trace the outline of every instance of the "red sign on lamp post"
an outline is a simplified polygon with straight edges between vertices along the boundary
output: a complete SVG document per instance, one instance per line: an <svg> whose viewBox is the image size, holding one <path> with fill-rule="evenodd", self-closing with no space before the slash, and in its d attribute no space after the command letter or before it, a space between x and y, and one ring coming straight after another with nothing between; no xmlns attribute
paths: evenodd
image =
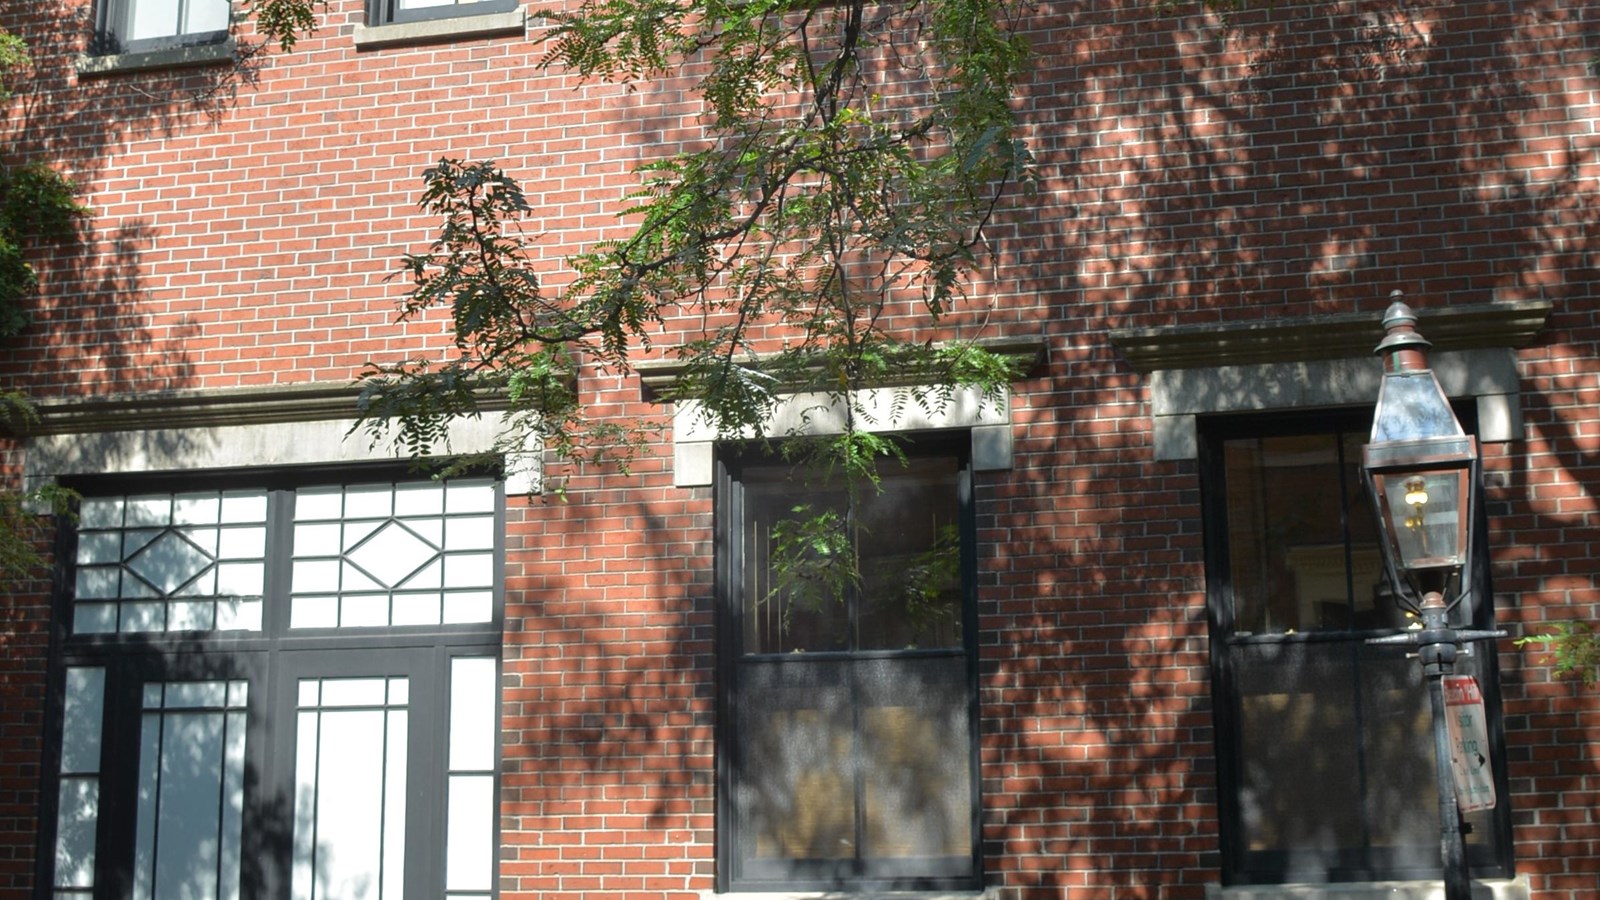
<svg viewBox="0 0 1600 900"><path fill-rule="evenodd" d="M1446 720L1458 806L1462 814L1495 807L1496 799L1488 733L1482 695L1474 677L1453 675L1442 678L1447 715Z"/></svg>

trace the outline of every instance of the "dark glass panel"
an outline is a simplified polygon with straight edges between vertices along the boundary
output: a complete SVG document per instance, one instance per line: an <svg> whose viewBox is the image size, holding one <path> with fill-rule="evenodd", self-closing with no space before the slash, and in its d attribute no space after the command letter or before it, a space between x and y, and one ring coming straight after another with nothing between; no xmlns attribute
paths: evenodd
<svg viewBox="0 0 1600 900"><path fill-rule="evenodd" d="M856 860L870 867L876 860L968 857L971 847L971 789L964 659L937 658L794 660L748 663L741 667L740 727L736 740L741 772L737 801L746 856L754 860Z"/></svg>
<svg viewBox="0 0 1600 900"><path fill-rule="evenodd" d="M953 648L961 646L960 538L957 524L956 461L949 459L915 460L905 467L888 462L878 485L860 484L853 493L828 483L806 483L788 467L757 471L746 478L743 605L744 652L760 654L859 649Z"/></svg>
<svg viewBox="0 0 1600 900"><path fill-rule="evenodd" d="M966 857L971 851L971 796L965 665L960 657L930 659L868 660L858 664L861 698L864 834L864 856L871 858Z"/></svg>
<svg viewBox="0 0 1600 900"><path fill-rule="evenodd" d="M1340 436L1329 434L1233 440L1226 443L1224 459L1228 497L1228 543L1231 561L1235 635L1278 634L1385 627L1400 624L1394 605L1376 598L1383 579L1382 559L1359 478L1359 456L1345 452L1341 474ZM1362 522L1347 544L1346 525Z"/></svg>
<svg viewBox="0 0 1600 900"><path fill-rule="evenodd" d="M849 662L818 661L751 664L742 667L737 748L741 776L736 799L746 856L762 859L819 859L856 857L854 752L852 735L855 710L849 686Z"/></svg>

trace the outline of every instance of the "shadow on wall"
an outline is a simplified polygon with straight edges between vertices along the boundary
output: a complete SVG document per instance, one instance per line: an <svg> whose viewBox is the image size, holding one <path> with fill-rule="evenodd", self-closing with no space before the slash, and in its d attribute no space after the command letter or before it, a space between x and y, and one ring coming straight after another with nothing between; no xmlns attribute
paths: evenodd
<svg viewBox="0 0 1600 900"><path fill-rule="evenodd" d="M1032 32L1041 67L1037 87L1024 89L1023 120L1033 129L1046 205L1064 213L1051 227L998 245L1022 265L1048 264L1064 303L1105 317L1109 326L1151 326L1228 317L1379 310L1396 286L1427 305L1576 296L1592 289L1577 273L1593 261L1599 205L1600 141L1584 124L1593 115L1583 90L1564 92L1558 79L1592 79L1586 63L1600 48L1600 23L1567 0L1513 6L1441 4L1290 4L1236 14L1229 21L1197 14L1121 19L1072 5L1050 4L1040 24L1072 26Z"/></svg>
<svg viewBox="0 0 1600 900"><path fill-rule="evenodd" d="M71 4L17 4L7 11L0 25L25 40L33 64L12 78L13 101L0 125L6 147L0 165L43 162L80 185L89 185L100 175L104 161L126 139L148 134L175 135L196 120L216 120L234 101L238 88L254 83L260 54L246 48L235 65L116 74L112 77L81 76L74 67L93 35L92 3ZM32 386L39 393L125 390L138 385L168 388L181 386L191 376L183 343L198 330L181 309L165 314L148 306L140 274L140 257L154 248L158 237L136 217L128 216L109 234L98 223L93 208L76 241L30 249L42 277L37 299L25 310L33 324L13 342L7 371L15 377L29 374L35 360L48 358L70 383ZM137 198L96 192L96 203L137 202Z"/></svg>
<svg viewBox="0 0 1600 900"><path fill-rule="evenodd" d="M1600 231L1600 138L1592 133L1594 77L1587 64L1600 50L1600 17L1572 0L1527 4L1282 4L1236 14L1228 23L1198 14L1123 17L1086 4L1047 4L1031 30L1039 73L1020 110L1039 160L1040 197L1022 201L994 242L999 267L1015 266L1055 305L1047 319L1060 347L1050 378L1029 400L1048 439L1019 434L1017 457L1034 460L1005 485L1006 519L1056 514L1057 526L1002 536L985 596L1030 610L998 637L985 678L991 696L1019 699L985 709L1024 722L1060 723L1061 732L988 724L1008 771L1027 772L1038 786L985 811L994 848L1049 855L1048 871L1016 873L1009 882L1061 889L1081 882L1139 885L1215 879L1217 827L1196 469L1191 462L1151 463L1143 424L1105 421L1115 403L1139 415L1140 383L1101 336L1107 329L1370 311L1375 322L1395 287L1429 307L1527 299L1553 300L1557 309L1544 338L1559 345L1590 323ZM1573 423L1527 399L1529 420L1556 428L1555 450L1571 477L1593 487L1593 453L1581 449ZM1083 477L1064 486L1051 467Z"/></svg>
<svg viewBox="0 0 1600 900"><path fill-rule="evenodd" d="M1040 194L1019 200L993 232L991 271L1007 277L973 318L1001 325L1039 316L1028 297L1051 297L1044 319L1057 347L1049 382L1027 385L1026 414L1045 427L1017 431L1017 469L979 484L982 651L983 838L992 881L1049 896L1085 884L1188 896L1219 869L1216 785L1196 464L1152 461L1143 425L1120 429L1104 418L1107 405L1124 403L1137 416L1139 383L1098 336L1107 329L1353 311L1381 312L1396 287L1430 306L1547 298L1560 310L1593 298L1600 226L1600 146L1584 92L1562 93L1561 79L1593 79L1587 63L1600 49L1600 20L1571 0L1524 4L1283 4L1235 15L1230 23L1194 14L1166 18L1087 4L1044 4L1028 22L1039 73L1018 104L1039 162ZM603 583L608 562L710 555L675 553L664 543L681 530L661 504L619 502L603 488L539 520L542 536L591 555L529 576L521 628L543 644L516 661L540 715L509 746L530 757L508 780L531 811L521 827L541 832L569 802L605 795L600 783L621 780L653 827L711 822L711 585L664 565L649 589ZM583 639L584 630L643 609L662 621L651 652L636 653L638 634L623 628L615 639ZM589 516L626 517L637 537L599 552L576 536ZM1588 484L1593 459L1554 415L1563 463ZM1556 313L1550 332L1589 326L1579 313ZM656 758L685 759L679 767L650 772ZM710 503L698 497L706 534Z"/></svg>

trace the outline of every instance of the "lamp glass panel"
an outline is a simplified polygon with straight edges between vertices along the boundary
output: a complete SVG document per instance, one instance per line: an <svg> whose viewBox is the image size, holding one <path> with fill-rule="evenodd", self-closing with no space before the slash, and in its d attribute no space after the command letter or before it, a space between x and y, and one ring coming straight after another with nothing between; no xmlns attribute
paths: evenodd
<svg viewBox="0 0 1600 900"><path fill-rule="evenodd" d="M1371 433L1371 442L1394 441L1407 441L1465 434L1450 407L1449 403L1431 370L1393 373L1385 375L1381 384L1378 405Z"/></svg>
<svg viewBox="0 0 1600 900"><path fill-rule="evenodd" d="M1387 507L1387 516L1398 552L1397 563L1403 569L1431 568L1460 565L1464 556L1461 523L1463 469L1420 473L1386 472L1376 477Z"/></svg>

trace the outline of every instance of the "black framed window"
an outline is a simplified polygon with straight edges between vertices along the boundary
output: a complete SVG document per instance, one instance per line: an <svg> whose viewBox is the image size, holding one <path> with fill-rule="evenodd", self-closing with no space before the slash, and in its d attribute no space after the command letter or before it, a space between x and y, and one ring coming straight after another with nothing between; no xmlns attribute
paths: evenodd
<svg viewBox="0 0 1600 900"><path fill-rule="evenodd" d="M1402 647L1366 644L1366 639L1411 625L1387 593L1375 520L1360 477L1360 451L1370 430L1370 410L1289 416L1217 417L1201 423L1207 569L1225 883L1336 882L1440 877L1439 842L1430 709L1419 665ZM1502 749L1496 753L1499 805L1466 817L1469 862L1478 877L1508 876L1511 870L1509 821ZM1479 644L1459 661L1457 672L1478 678L1486 699L1493 742L1502 745L1494 651ZM1493 627L1486 563L1473 573L1474 591L1454 613L1459 626Z"/></svg>
<svg viewBox="0 0 1600 900"><path fill-rule="evenodd" d="M95 51L101 53L133 53L221 42L228 36L232 14L230 0L100 0L97 6L97 37Z"/></svg>
<svg viewBox="0 0 1600 900"><path fill-rule="evenodd" d="M721 461L717 492L719 526L719 887L725 890L878 888L893 889L971 888L979 884L974 572L971 472L965 457L951 448L920 448L907 466L885 462L878 487L841 485L762 456L733 454ZM844 537L849 551L829 538L806 523Z"/></svg>
<svg viewBox="0 0 1600 900"><path fill-rule="evenodd" d="M369 0L368 21L372 25L394 24L513 11L519 7L520 0Z"/></svg>
<svg viewBox="0 0 1600 900"><path fill-rule="evenodd" d="M240 486L237 477L205 487L206 478L84 483L76 527L63 528L55 683L55 790L48 792L40 896L156 900L171 897L222 900L251 897L488 900L495 895L503 494L495 480L410 481L367 469L338 478L283 475L260 487Z"/></svg>

